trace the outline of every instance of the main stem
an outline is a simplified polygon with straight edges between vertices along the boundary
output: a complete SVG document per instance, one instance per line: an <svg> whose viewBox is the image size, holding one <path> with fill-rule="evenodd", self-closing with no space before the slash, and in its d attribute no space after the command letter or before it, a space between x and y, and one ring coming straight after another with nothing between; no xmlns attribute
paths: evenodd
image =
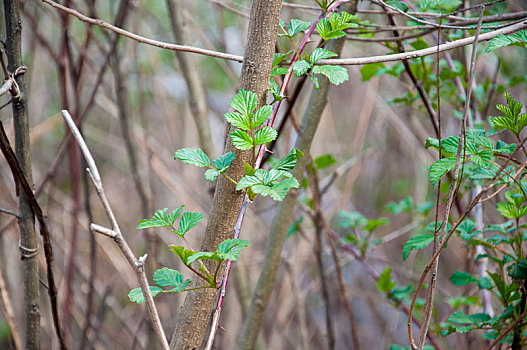
<svg viewBox="0 0 527 350"><path fill-rule="evenodd" d="M18 221L20 232L20 243L22 258L24 286L24 304L26 320L25 325L26 329L25 336L25 349L40 349L40 302L37 251L37 244L34 226L34 215L24 191L19 190L19 212L20 216ZM33 185L30 152L29 125L27 106L27 94L26 83L23 75L19 75L15 77L20 94L19 98L13 96L12 105L15 135L15 150L18 161L28 182ZM19 0L4 0L4 7L6 26L6 52L8 60L8 69L12 74L19 67L23 65L22 61L21 44L22 31L19 4Z"/></svg>
<svg viewBox="0 0 527 350"><path fill-rule="evenodd" d="M248 32L247 46L242 69L241 82L241 88L255 92L259 98L260 104L265 103L265 92L269 85L269 79L274 51L281 5L281 0L254 0L252 4ZM212 289L202 289L187 293L173 336L170 349L185 349L200 348L210 320L211 312L214 307L217 291ZM221 176L217 183L204 240L200 251L214 251L220 242L231 237L241 208L244 196L243 192L235 190L235 185ZM250 151L240 151L233 147L228 136L226 142L225 152L231 151L236 154L236 158L227 171L227 175L234 180L240 179L244 174L243 161L249 162L251 157ZM192 286L198 284L198 279L194 278Z"/></svg>

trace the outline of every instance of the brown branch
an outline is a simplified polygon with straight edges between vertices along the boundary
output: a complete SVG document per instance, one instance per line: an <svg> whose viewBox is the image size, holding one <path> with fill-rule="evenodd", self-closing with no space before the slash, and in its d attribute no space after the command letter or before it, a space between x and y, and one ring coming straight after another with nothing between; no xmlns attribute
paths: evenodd
<svg viewBox="0 0 527 350"><path fill-rule="evenodd" d="M57 304L57 291L54 280L54 275L52 265L54 260L50 234L43 212L27 180L14 152L11 148L6 133L0 120L0 148L6 159L16 182L21 186L29 204L36 217L40 227L40 233L43 239L45 256L47 269L47 278L49 287L47 289L50 300L53 322L61 349L66 349L61 330L60 325ZM25 251L29 249L21 247Z"/></svg>

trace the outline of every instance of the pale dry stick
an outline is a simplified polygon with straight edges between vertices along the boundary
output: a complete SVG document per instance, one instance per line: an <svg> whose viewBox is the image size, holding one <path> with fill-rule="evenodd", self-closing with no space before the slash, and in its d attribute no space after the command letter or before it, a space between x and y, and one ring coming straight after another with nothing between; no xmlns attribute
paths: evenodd
<svg viewBox="0 0 527 350"><path fill-rule="evenodd" d="M4 308L7 321L9 328L10 334L13 341L15 350L19 350L23 348L17 326L16 327L15 316L10 298L8 292L6 284L1 269L0 270L0 295Z"/></svg>
<svg viewBox="0 0 527 350"><path fill-rule="evenodd" d="M94 160L83 138L72 119L68 111L63 110L62 114L81 150L89 167L87 170L94 184L97 193L111 224L112 229L104 232L115 241L133 269L140 285L146 304L149 317L155 332L162 347L165 350L169 350L169 345L166 337L149 287L147 278L144 267L144 264L147 254L137 259L126 241L119 228L117 221L106 196L98 170Z"/></svg>
<svg viewBox="0 0 527 350"><path fill-rule="evenodd" d="M404 53L388 55L374 56L355 58L331 59L318 60L316 64L343 65L362 65L372 63L392 62L422 57L437 54L438 50L441 52L451 50L460 47L468 45L474 42L474 36L457 40L439 45L439 48L436 46L425 49L408 52ZM523 20L523 21L505 28L482 34L479 37L479 42L490 40L501 34L508 35L527 28L527 20Z"/></svg>
<svg viewBox="0 0 527 350"><path fill-rule="evenodd" d="M466 128L468 116L470 112L470 101L472 93L474 74L477 52L477 45L479 41L479 36L485 7L481 5L478 26L474 37L467 90L462 123L460 127L460 131L455 166L452 180L447 198L443 220L442 231L439 238L439 244L443 241L447 233L447 225L445 224L449 219L451 207L458 188L457 180L459 172L461 157L463 157L463 164L465 158L464 147L466 140ZM430 323L432 314L435 289L435 284L439 262L439 254L433 263L430 283L429 287L428 296L425 306L426 313L424 317L418 340L417 349L422 350L426 337ZM412 348L416 348L412 337L410 337ZM418 294L418 289L416 289L415 294ZM411 325L409 328L411 334Z"/></svg>
<svg viewBox="0 0 527 350"><path fill-rule="evenodd" d="M103 21L85 16L77 11L68 8L50 0L41 0L44 2L58 9L76 17L80 20L115 32L119 34L142 43L162 48L195 53L239 62L243 61L243 56L229 54L190 46L173 44L146 38L114 26ZM390 55L364 57L356 58L332 59L319 60L316 64L343 65L362 65L371 63L392 62L427 56L437 53L436 47L432 47L407 53ZM527 28L527 19L508 27L480 35L479 41L488 41L501 34L506 35ZM439 52L455 49L455 48L468 45L473 42L474 37L456 40L439 46Z"/></svg>
<svg viewBox="0 0 527 350"><path fill-rule="evenodd" d="M147 38L125 30L98 19L92 18L84 15L77 11L57 3L51 0L41 0L45 3L68 14L73 16L84 22L92 24L112 31L124 36L142 43L166 49L196 53L208 56L241 62L243 61L243 57L241 56L203 49L186 45L173 44Z"/></svg>

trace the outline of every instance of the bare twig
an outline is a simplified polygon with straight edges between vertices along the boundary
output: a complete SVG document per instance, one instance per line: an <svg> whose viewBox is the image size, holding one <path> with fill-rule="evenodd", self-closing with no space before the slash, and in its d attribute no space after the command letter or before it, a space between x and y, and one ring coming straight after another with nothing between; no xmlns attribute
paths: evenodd
<svg viewBox="0 0 527 350"><path fill-rule="evenodd" d="M68 111L63 110L62 114L81 150L89 167L87 170L93 182L100 200L109 219L112 229L115 234L113 238L121 250L130 265L134 270L144 296L149 317L155 332L163 349L169 349L169 345L160 321L159 317L148 283L144 267L144 261L146 256L137 259L125 239L120 230L116 219L105 194L100 175L93 158L82 136L73 121ZM110 231L102 230L111 235Z"/></svg>
<svg viewBox="0 0 527 350"><path fill-rule="evenodd" d="M142 43L166 49L196 53L208 56L230 60L240 62L244 61L242 56L235 55L209 50L199 48L185 45L180 45L163 42L156 40L147 38L125 30L98 19L88 17L75 10L69 8L50 0L41 0L51 6L67 13L75 17L84 22L99 26L117 33L124 36Z"/></svg>
<svg viewBox="0 0 527 350"><path fill-rule="evenodd" d="M437 54L437 51L441 52L472 44L474 42L475 36L457 40L447 43L439 45L439 48L435 47L404 53L389 55L363 57L359 58L330 59L317 61L317 64L344 65L362 65L371 63L392 62L427 56ZM506 35L527 28L527 19L521 22L508 27L480 35L478 41L487 41L492 39L501 34Z"/></svg>
<svg viewBox="0 0 527 350"><path fill-rule="evenodd" d="M60 325L57 303L57 291L54 280L53 266L53 251L51 243L50 233L42 210L33 192L32 188L29 184L19 163L15 154L11 148L6 133L0 120L0 148L8 163L15 180L23 190L27 199L29 205L33 211L39 223L40 229L40 233L43 239L46 264L46 270L48 282L48 294L50 299L53 322L61 350L66 349ZM23 255L29 253L33 256L38 250L29 249L20 245L21 250L23 250Z"/></svg>

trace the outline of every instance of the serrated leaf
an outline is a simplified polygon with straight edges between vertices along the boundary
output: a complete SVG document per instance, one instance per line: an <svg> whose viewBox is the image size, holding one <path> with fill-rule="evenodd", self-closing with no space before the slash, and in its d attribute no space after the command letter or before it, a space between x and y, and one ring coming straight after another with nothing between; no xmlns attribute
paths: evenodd
<svg viewBox="0 0 527 350"><path fill-rule="evenodd" d="M187 232L204 218L203 214L199 212L185 212L183 214L179 224L179 227L176 233L181 236L184 236L186 232Z"/></svg>
<svg viewBox="0 0 527 350"><path fill-rule="evenodd" d="M240 129L237 129L229 134L233 145L237 148L241 150L246 150L251 149L254 145L253 146L253 141L249 135L244 131Z"/></svg>
<svg viewBox="0 0 527 350"><path fill-rule="evenodd" d="M327 77L332 84L337 85L349 80L349 75L347 69L343 67L335 65L322 65L318 66L313 66L313 74L321 74Z"/></svg>
<svg viewBox="0 0 527 350"><path fill-rule="evenodd" d="M311 65L308 61L304 60L300 60L295 62L294 62L292 67L294 72L296 76L300 76L306 73L311 67Z"/></svg>
<svg viewBox="0 0 527 350"><path fill-rule="evenodd" d="M291 50L286 53L274 53L272 67L273 68L277 67L284 59L292 53L295 51Z"/></svg>
<svg viewBox="0 0 527 350"><path fill-rule="evenodd" d="M257 97L256 93L242 89L231 99L230 104L231 107L247 118L249 119L257 105Z"/></svg>
<svg viewBox="0 0 527 350"><path fill-rule="evenodd" d="M520 280L526 280L527 278L527 261L526 259L522 259L517 262L511 265L511 267L508 275L515 279Z"/></svg>
<svg viewBox="0 0 527 350"><path fill-rule="evenodd" d="M261 145L272 141L276 139L278 135L278 132L274 128L267 126L265 126L257 130L254 136L254 145Z"/></svg>
<svg viewBox="0 0 527 350"><path fill-rule="evenodd" d="M233 152L229 152L213 160L213 164L215 165L217 170L222 173L225 172L232 162L236 157L234 153Z"/></svg>
<svg viewBox="0 0 527 350"><path fill-rule="evenodd" d="M501 34L490 40L488 45L485 51L487 53L504 47L511 46L515 46L526 47L527 41L524 37L526 31L520 31L525 33L520 34L516 33L516 35L505 35Z"/></svg>
<svg viewBox="0 0 527 350"><path fill-rule="evenodd" d="M210 166L210 161L208 157L201 149L184 148L175 152L174 159L180 159L183 163L200 167Z"/></svg>
<svg viewBox="0 0 527 350"><path fill-rule="evenodd" d="M145 299L143 294L141 288L135 288L130 291L128 295L129 299L133 302L137 303L141 303L145 302ZM151 293L153 297L157 296L160 293L164 291L161 288L153 286L149 286Z"/></svg>
<svg viewBox="0 0 527 350"><path fill-rule="evenodd" d="M297 34L307 29L311 26L311 22L307 22L297 19L291 19L291 20L289 24L288 33L290 37L294 37Z"/></svg>
<svg viewBox="0 0 527 350"><path fill-rule="evenodd" d="M252 119L252 126L251 124L252 129L253 129L260 126L271 116L272 112L272 106L269 105L265 105L258 109L254 115Z"/></svg>
<svg viewBox="0 0 527 350"><path fill-rule="evenodd" d="M482 322L485 322L491 319L489 315L484 313L480 313L469 315L468 315L461 311L457 311L451 315L447 320L449 322L457 324L472 324L477 325Z"/></svg>
<svg viewBox="0 0 527 350"><path fill-rule="evenodd" d="M234 127L240 128L244 130L249 130L251 129L250 122L250 117L244 116L237 112L228 112L224 114L224 116L227 122L231 123Z"/></svg>
<svg viewBox="0 0 527 350"><path fill-rule="evenodd" d="M226 239L218 245L216 253L221 259L226 260L237 261L241 252L243 248L250 245L247 240L239 239Z"/></svg>
<svg viewBox="0 0 527 350"><path fill-rule="evenodd" d="M456 159L455 155L450 157L446 157L438 160L430 166L429 171L429 178L432 184L436 185L442 177L455 167Z"/></svg>
<svg viewBox="0 0 527 350"><path fill-rule="evenodd" d="M169 245L169 249L173 252L179 257L183 264L188 265L188 261L187 263L189 257L196 253L195 251L186 248L182 246Z"/></svg>
<svg viewBox="0 0 527 350"><path fill-rule="evenodd" d="M270 81L270 89L269 89L273 95L275 101L280 101L283 99L281 95L280 97L280 88L276 82L272 79Z"/></svg>
<svg viewBox="0 0 527 350"><path fill-rule="evenodd" d="M402 253L403 259L404 260L406 260L412 250L417 250L426 248L432 242L434 238L434 234L418 234L418 235L411 237L404 245Z"/></svg>
<svg viewBox="0 0 527 350"><path fill-rule="evenodd" d="M245 175L249 176L253 176L254 175L256 171L251 165L244 161L243 163L244 167L244 171Z"/></svg>
<svg viewBox="0 0 527 350"><path fill-rule="evenodd" d="M261 169L256 170L261 171L263 176L262 175L261 177L259 173L257 177L261 180L264 185L269 185L278 180L284 178L291 178L292 174L286 171L271 169L270 171L266 171Z"/></svg>
<svg viewBox="0 0 527 350"><path fill-rule="evenodd" d="M187 260L189 264L197 260L211 260L219 262L222 260L217 254L216 252L197 252L194 254Z"/></svg>
<svg viewBox="0 0 527 350"><path fill-rule="evenodd" d="M170 269L164 266L163 268L156 270L153 275L153 280L158 286L163 287L177 287L182 283L183 279L183 275L176 270Z"/></svg>
<svg viewBox="0 0 527 350"><path fill-rule="evenodd" d="M136 229L141 229L161 227L171 227L178 216L183 206L181 206L175 210L168 213L168 207L161 210L156 211L151 219L147 219L141 220Z"/></svg>
<svg viewBox="0 0 527 350"><path fill-rule="evenodd" d="M283 158L277 163L273 166L273 169L278 170L282 170L287 171L291 170L296 166L297 162L297 160L303 156L303 152L295 148L293 148L287 156Z"/></svg>
<svg viewBox="0 0 527 350"><path fill-rule="evenodd" d="M220 172L216 169L207 169L209 170L205 171L204 176L207 181L214 182L220 174Z"/></svg>
<svg viewBox="0 0 527 350"><path fill-rule="evenodd" d="M310 62L313 64L322 59L325 59L337 56L337 54L329 50L328 50L321 48L317 48L311 53L310 58Z"/></svg>
<svg viewBox="0 0 527 350"><path fill-rule="evenodd" d="M270 73L271 78L280 75L284 75L288 73L288 68L282 67L276 67L271 70L271 75Z"/></svg>
<svg viewBox="0 0 527 350"><path fill-rule="evenodd" d="M396 285L396 283L392 281L391 274L391 269L388 265L384 270L379 277L378 281L377 282L377 288L380 292L385 293L390 293L392 290Z"/></svg>
<svg viewBox="0 0 527 350"><path fill-rule="evenodd" d="M325 41L329 40L329 35L332 31L330 22L327 18L323 18L316 24L316 29L319 34Z"/></svg>
<svg viewBox="0 0 527 350"><path fill-rule="evenodd" d="M293 178L288 178L271 186L267 186L259 184L252 186L252 191L263 196L271 196L274 200L278 201L282 201L286 196L288 191L292 188L298 188L299 186L298 181Z"/></svg>
<svg viewBox="0 0 527 350"><path fill-rule="evenodd" d="M261 180L259 179L255 176L243 176L238 182L237 187L236 185L236 190L241 190L248 187L259 184L261 184Z"/></svg>

